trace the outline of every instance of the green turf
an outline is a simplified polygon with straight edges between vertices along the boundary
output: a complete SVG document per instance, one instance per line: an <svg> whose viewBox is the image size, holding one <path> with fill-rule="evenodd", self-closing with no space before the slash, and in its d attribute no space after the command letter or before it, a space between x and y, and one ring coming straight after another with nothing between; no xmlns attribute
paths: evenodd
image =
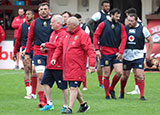
<svg viewBox="0 0 160 115"><path fill-rule="evenodd" d="M143 101L139 100L139 95L125 95L125 99L109 100L105 100L105 96L104 89L99 88L96 73L92 74L87 74L87 82L88 90L86 91L82 91L85 101L87 101L90 106L90 110L85 114L90 115L159 115L160 113L160 74L158 73L145 73L146 77L145 94L146 99L147 97L147 101ZM38 99L34 100L28 100L24 99L25 93L24 80L23 75L23 71L5 70L0 70L0 115L45 115L43 114L50 115L56 115L61 114L59 110L62 108L63 104L61 91L57 88L55 84L53 88L52 89L52 93L53 101L55 106L55 110L54 111L40 112L38 106L37 107L38 101ZM134 89L134 78L132 74L131 75L127 83L126 92ZM79 104L77 100L76 102L73 109L73 113L79 115L76 113L79 107ZM115 88L116 94L117 98L118 97L120 88L119 82Z"/></svg>

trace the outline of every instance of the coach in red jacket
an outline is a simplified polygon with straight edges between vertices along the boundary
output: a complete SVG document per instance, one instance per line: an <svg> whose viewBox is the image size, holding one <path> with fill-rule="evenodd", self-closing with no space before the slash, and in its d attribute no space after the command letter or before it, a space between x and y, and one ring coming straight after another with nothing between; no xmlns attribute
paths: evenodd
<svg viewBox="0 0 160 115"><path fill-rule="evenodd" d="M47 104L41 109L39 110L41 111L52 110L54 107L52 101L51 93L51 89L55 81L56 83L58 88L62 90L63 97L64 103L63 109L61 109L61 111L65 111L66 108L67 110L68 99L68 95L67 82L63 80L62 65L62 56L61 54L54 66L49 62L52 60L52 56L55 51L56 47L57 47L60 40L64 37L65 37L66 33L66 32L63 28L64 20L62 16L60 15L54 15L51 20L51 24L50 24L52 29L54 30L51 35L50 38L49 42L43 43L41 45L41 49L43 49L47 48L47 65L44 74L41 84L43 85L47 100Z"/></svg>
<svg viewBox="0 0 160 115"><path fill-rule="evenodd" d="M63 76L64 80L69 81L70 93L70 101L68 109L64 112L61 113L66 114L72 113L72 109L74 104L77 98L81 105L78 111L79 113L86 112L89 108L89 107L86 102L83 101L82 95L79 88L81 83L84 79L86 76L86 62L87 54L89 57L89 63L91 72L94 72L95 67L95 54L92 46L91 41L88 34L87 34L80 28L78 19L74 17L70 17L67 21L67 31L70 33L64 37L64 38L60 43L55 52L53 56L53 60L50 62L53 64L55 63L59 56L63 53Z"/></svg>
<svg viewBox="0 0 160 115"><path fill-rule="evenodd" d="M5 38L5 33L2 27L0 25L0 44Z"/></svg>

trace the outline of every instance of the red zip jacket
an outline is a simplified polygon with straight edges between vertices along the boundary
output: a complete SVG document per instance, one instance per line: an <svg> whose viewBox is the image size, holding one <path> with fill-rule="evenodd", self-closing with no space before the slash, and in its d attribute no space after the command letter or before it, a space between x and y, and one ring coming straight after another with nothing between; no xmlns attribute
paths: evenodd
<svg viewBox="0 0 160 115"><path fill-rule="evenodd" d="M14 38L16 38L18 31L19 26L26 21L26 17L24 15L21 19L18 15L17 17L15 17L11 25L13 29L14 28L15 29L14 34Z"/></svg>
<svg viewBox="0 0 160 115"><path fill-rule="evenodd" d="M5 38L5 33L2 27L0 25L0 44Z"/></svg>
<svg viewBox="0 0 160 115"><path fill-rule="evenodd" d="M53 53L54 53L56 48L58 45L59 41L63 39L64 36L65 38L66 32L62 27L60 30L57 30L53 31L50 37L49 43L48 41L47 43L46 41L45 46L47 49L47 55L48 53L47 60L47 64L46 68L49 69L53 69L62 70L62 53L57 60L55 65L53 65L50 63L52 59Z"/></svg>
<svg viewBox="0 0 160 115"><path fill-rule="evenodd" d="M123 54L123 50L124 51L127 38L127 35L124 27L122 23L121 28L121 42L119 48L116 48L104 46L100 46L101 53L105 55L113 55L117 53ZM98 42L102 32L103 32L104 24L105 26L104 22L101 22L98 26L95 33L94 32L93 41L94 45L96 50L99 50Z"/></svg>
<svg viewBox="0 0 160 115"><path fill-rule="evenodd" d="M80 27L79 25L74 31L75 32L66 35L60 43L57 48L54 54L53 55L52 59L56 59L57 60L59 56L63 53L63 59L62 57L63 63L63 76L64 80L69 81L84 81L84 80L86 76L86 64L87 56L89 56L89 65L94 67L95 65L95 54L92 45L91 40L88 34L83 31Z"/></svg>

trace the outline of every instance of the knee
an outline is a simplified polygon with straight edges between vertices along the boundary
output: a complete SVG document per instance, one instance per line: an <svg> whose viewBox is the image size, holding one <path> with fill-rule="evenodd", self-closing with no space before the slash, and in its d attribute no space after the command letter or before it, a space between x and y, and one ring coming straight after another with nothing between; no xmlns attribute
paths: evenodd
<svg viewBox="0 0 160 115"><path fill-rule="evenodd" d="M137 79L140 80L144 80L144 78L145 80L144 75L137 75Z"/></svg>
<svg viewBox="0 0 160 115"><path fill-rule="evenodd" d="M121 77L122 75L122 71L117 71L116 73L118 77Z"/></svg>

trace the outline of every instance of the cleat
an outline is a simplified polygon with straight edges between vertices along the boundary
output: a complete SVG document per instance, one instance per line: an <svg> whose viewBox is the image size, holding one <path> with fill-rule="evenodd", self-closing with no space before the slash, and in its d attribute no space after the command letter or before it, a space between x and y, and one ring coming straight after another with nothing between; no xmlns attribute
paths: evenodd
<svg viewBox="0 0 160 115"><path fill-rule="evenodd" d="M72 114L72 110L68 108L69 109L67 109L63 112L61 113L64 114Z"/></svg>
<svg viewBox="0 0 160 115"><path fill-rule="evenodd" d="M135 95L136 94L140 94L140 91L138 90L134 90L130 92L127 92L127 94Z"/></svg>
<svg viewBox="0 0 160 115"><path fill-rule="evenodd" d="M64 107L60 110L60 112L64 112L69 108Z"/></svg>
<svg viewBox="0 0 160 115"><path fill-rule="evenodd" d="M34 94L31 94L32 98L32 99L36 99L38 97Z"/></svg>
<svg viewBox="0 0 160 115"><path fill-rule="evenodd" d="M104 85L102 84L101 83L100 88L104 88Z"/></svg>
<svg viewBox="0 0 160 115"><path fill-rule="evenodd" d="M110 96L108 95L104 98L107 100L111 99L110 98Z"/></svg>
<svg viewBox="0 0 160 115"><path fill-rule="evenodd" d="M80 106L79 111L78 109L77 113L83 113L87 112L90 108L86 102L84 104Z"/></svg>
<svg viewBox="0 0 160 115"><path fill-rule="evenodd" d="M42 108L39 110L42 111L54 110L54 106L53 105L51 106L47 104Z"/></svg>
<svg viewBox="0 0 160 115"><path fill-rule="evenodd" d="M85 91L88 89L85 87L82 89Z"/></svg>
<svg viewBox="0 0 160 115"><path fill-rule="evenodd" d="M32 95L28 95L23 98L27 99L32 99Z"/></svg>
<svg viewBox="0 0 160 115"><path fill-rule="evenodd" d="M112 99L116 99L115 93L114 89L113 91L109 90L109 92L111 95Z"/></svg>
<svg viewBox="0 0 160 115"><path fill-rule="evenodd" d="M119 98L120 99L124 99L124 93L120 93Z"/></svg>
<svg viewBox="0 0 160 115"><path fill-rule="evenodd" d="M14 70L19 70L19 66L16 65L13 69Z"/></svg>
<svg viewBox="0 0 160 115"><path fill-rule="evenodd" d="M47 104L44 102L40 102L38 105L39 108L41 108L45 106Z"/></svg>
<svg viewBox="0 0 160 115"><path fill-rule="evenodd" d="M140 100L145 101L147 99L143 96L141 96Z"/></svg>

